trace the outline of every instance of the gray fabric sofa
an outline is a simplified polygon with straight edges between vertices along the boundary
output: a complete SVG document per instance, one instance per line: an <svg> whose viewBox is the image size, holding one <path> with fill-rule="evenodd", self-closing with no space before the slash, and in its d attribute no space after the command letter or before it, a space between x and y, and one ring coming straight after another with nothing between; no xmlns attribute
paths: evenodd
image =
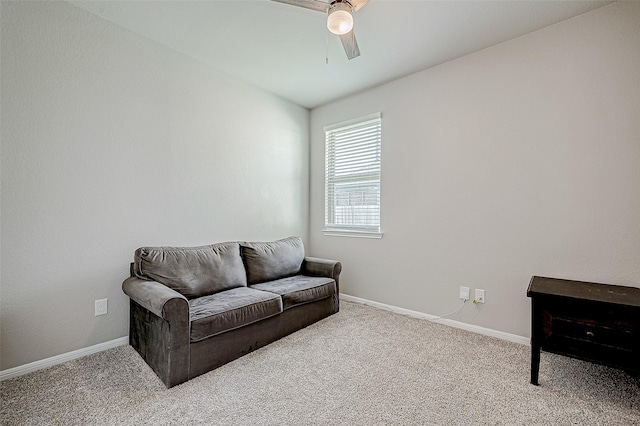
<svg viewBox="0 0 640 426"><path fill-rule="evenodd" d="M130 343L152 368L168 388L207 372L339 311L339 278L342 263L333 260L305 257L302 240L296 236L273 242L228 242L198 247L144 247L136 250L131 268L131 276L124 281L123 290L130 298Z"/></svg>

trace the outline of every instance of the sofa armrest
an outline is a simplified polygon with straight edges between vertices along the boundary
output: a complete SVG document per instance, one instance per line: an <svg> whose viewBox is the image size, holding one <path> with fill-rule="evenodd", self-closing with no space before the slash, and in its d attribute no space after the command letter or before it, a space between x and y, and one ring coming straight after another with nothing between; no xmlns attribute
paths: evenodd
<svg viewBox="0 0 640 426"><path fill-rule="evenodd" d="M343 267L339 261L312 257L305 257L302 267L302 272L310 275L328 277L333 279L336 281L336 285L339 285L339 276Z"/></svg>
<svg viewBox="0 0 640 426"><path fill-rule="evenodd" d="M149 281L133 277L129 277L123 282L122 287L124 293L141 306L153 313L159 317L168 321L189 321L189 307L187 299L182 295L174 290L162 284L155 281Z"/></svg>
<svg viewBox="0 0 640 426"><path fill-rule="evenodd" d="M190 325L189 318L189 305L187 300L183 295L160 283L146 280L135 277L130 277L123 282L122 289L130 298L130 310L129 343L145 360L157 374L168 388L188 380L189 376Z"/></svg>

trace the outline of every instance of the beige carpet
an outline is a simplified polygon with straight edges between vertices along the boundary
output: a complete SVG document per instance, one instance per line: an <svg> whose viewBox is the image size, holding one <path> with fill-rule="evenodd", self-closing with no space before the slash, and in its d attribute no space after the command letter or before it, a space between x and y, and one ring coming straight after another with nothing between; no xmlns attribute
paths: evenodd
<svg viewBox="0 0 640 426"><path fill-rule="evenodd" d="M617 370L543 353L539 388L529 384L529 348L524 346L357 304L342 302L340 313L205 375L167 390L130 346L120 347L0 383L2 425L117 425L212 424L221 425L384 424L417 425L640 425L640 380Z"/></svg>

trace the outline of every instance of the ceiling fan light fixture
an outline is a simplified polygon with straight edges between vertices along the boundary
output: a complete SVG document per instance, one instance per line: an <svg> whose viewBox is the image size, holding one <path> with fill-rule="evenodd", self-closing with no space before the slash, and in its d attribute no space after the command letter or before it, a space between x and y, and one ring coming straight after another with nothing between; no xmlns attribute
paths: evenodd
<svg viewBox="0 0 640 426"><path fill-rule="evenodd" d="M332 34L341 35L349 33L353 28L353 17L351 13L351 9L345 2L338 2L331 5L327 20L327 27Z"/></svg>

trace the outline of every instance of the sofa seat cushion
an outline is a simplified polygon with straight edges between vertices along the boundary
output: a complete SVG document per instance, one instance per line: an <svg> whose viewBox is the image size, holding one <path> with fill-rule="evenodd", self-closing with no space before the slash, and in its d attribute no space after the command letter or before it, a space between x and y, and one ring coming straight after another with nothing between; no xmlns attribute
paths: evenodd
<svg viewBox="0 0 640 426"><path fill-rule="evenodd" d="M245 287L240 287L194 299L189 300L189 309L191 325L190 341L197 341L256 322L283 312L281 297L276 294Z"/></svg>
<svg viewBox="0 0 640 426"><path fill-rule="evenodd" d="M228 242L198 247L143 247L136 250L134 260L135 273L139 278L157 281L175 290L189 299L199 297L229 289L247 285L245 270L241 256L239 242Z"/></svg>
<svg viewBox="0 0 640 426"><path fill-rule="evenodd" d="M305 256L303 243L301 237L290 237L281 240L270 242L254 242L241 244L241 254L245 265L247 276L248 285L261 283L299 274Z"/></svg>
<svg viewBox="0 0 640 426"><path fill-rule="evenodd" d="M281 296L283 301L283 307L285 310L289 308L323 299L331 296L336 293L336 285L335 280L325 277L317 277L300 275L293 276L250 286L251 289L261 290L277 294Z"/></svg>

